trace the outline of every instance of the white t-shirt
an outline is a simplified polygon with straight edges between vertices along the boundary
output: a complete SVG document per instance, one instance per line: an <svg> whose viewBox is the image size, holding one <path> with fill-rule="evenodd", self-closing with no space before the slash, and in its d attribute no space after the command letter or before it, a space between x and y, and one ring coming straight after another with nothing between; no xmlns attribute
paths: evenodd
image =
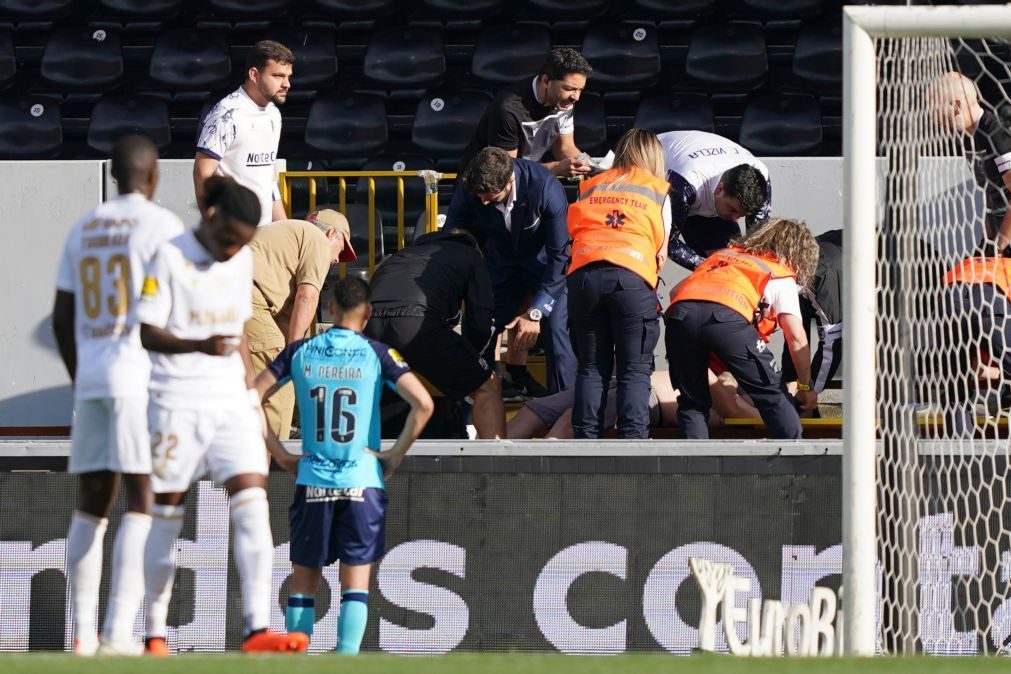
<svg viewBox="0 0 1011 674"><path fill-rule="evenodd" d="M714 193L724 172L743 163L759 169L768 182L769 176L767 167L747 150L736 143L716 134L699 131L673 131L659 134L658 138L664 149L667 176L675 196L683 193L672 179L672 172L687 182L688 214L709 217L717 217ZM760 219L767 217L767 212Z"/></svg>
<svg viewBox="0 0 1011 674"><path fill-rule="evenodd" d="M768 304L772 315L777 317L781 314L792 314L800 319L801 313L799 302L799 287L793 277L771 279L766 285L763 297L763 301Z"/></svg>
<svg viewBox="0 0 1011 674"><path fill-rule="evenodd" d="M56 287L75 296L75 324L77 359L75 393L76 399L146 396L150 366L149 356L140 343L137 309L146 265L161 242L178 235L184 230L182 222L171 212L150 202L142 194L133 193L119 196L100 205L75 223L67 237L58 270Z"/></svg>
<svg viewBox="0 0 1011 674"><path fill-rule="evenodd" d="M281 132L281 114L273 102L260 108L241 87L217 103L205 117L196 150L218 160L216 174L231 177L257 195L261 205L260 226L272 222L272 210L273 202L281 199L274 168Z"/></svg>
<svg viewBox="0 0 1011 674"><path fill-rule="evenodd" d="M164 329L179 338L200 340L217 335L241 337L245 321L252 316L253 258L250 248L244 247L227 262L216 262L190 230L160 245L148 268L138 311L139 322ZM246 396L245 368L239 351L226 356L212 356L201 353L172 354L152 353L151 394L158 397L160 403L174 408L193 408L235 401L234 396Z"/></svg>

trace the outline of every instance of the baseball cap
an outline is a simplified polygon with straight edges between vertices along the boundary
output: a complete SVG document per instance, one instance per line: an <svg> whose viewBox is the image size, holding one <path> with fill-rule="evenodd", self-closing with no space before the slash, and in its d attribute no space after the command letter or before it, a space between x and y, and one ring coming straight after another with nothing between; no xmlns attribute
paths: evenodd
<svg viewBox="0 0 1011 674"><path fill-rule="evenodd" d="M325 208L310 212L306 217L307 222L321 223L329 227L337 229L344 237L344 246L339 256L339 262L346 263L356 260L357 256L351 243L351 238L349 222L345 216L336 210Z"/></svg>

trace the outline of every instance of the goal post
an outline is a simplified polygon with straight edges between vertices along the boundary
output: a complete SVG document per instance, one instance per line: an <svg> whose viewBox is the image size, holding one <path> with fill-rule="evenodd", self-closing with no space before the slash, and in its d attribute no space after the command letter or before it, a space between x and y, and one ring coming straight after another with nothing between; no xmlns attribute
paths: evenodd
<svg viewBox="0 0 1011 674"><path fill-rule="evenodd" d="M928 299L943 291L932 264L950 266L959 256L958 246L945 244L955 223L973 228L986 217L982 210L962 205L982 196L972 185L948 189L959 182L958 137L932 128L926 91L941 73L958 69L957 50L972 50L971 40L1006 40L1011 37L1011 6L912 6L846 7L843 14L844 282L844 322L843 593L845 653L855 655L923 650L934 621L944 622L952 585L926 586L930 573L992 574L992 582L978 585L996 590L1001 577L1006 587L1011 569L979 571L995 557L975 536L997 522L1004 535L1011 526L998 499L1006 494L1008 443L968 439L944 424L946 394L938 390L954 388L955 373L923 365L940 351L957 348L963 333L949 331L937 342L927 335L943 330L943 308ZM931 540L923 522L948 509L954 514L953 537L941 562L920 559L925 544ZM963 609L960 621L938 627L939 633L959 635L967 644L977 637L985 650L996 649L987 626L973 619L974 606ZM997 624L1000 602L969 588L967 603L986 604L988 625ZM946 486L954 490L992 490L976 511L956 494L945 493ZM919 615L928 591L937 589L940 610ZM1011 599L1008 612L999 614L1003 631L1011 631ZM999 77L1005 101L1011 92L1011 75ZM994 455L1000 454L1003 472L996 474ZM929 259L917 257L921 248L930 248ZM925 418L923 410L935 410L935 418Z"/></svg>

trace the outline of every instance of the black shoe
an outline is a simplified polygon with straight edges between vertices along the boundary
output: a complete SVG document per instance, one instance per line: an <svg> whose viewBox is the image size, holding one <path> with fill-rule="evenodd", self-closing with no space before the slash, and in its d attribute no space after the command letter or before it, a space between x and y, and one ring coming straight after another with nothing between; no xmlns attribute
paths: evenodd
<svg viewBox="0 0 1011 674"><path fill-rule="evenodd" d="M508 376L502 377L502 398L503 402L514 403L524 402L530 399L517 389Z"/></svg>
<svg viewBox="0 0 1011 674"><path fill-rule="evenodd" d="M507 383L520 394L528 398L540 398L548 395L546 388L542 385L526 370L521 377L513 378L508 375L503 384L503 390Z"/></svg>

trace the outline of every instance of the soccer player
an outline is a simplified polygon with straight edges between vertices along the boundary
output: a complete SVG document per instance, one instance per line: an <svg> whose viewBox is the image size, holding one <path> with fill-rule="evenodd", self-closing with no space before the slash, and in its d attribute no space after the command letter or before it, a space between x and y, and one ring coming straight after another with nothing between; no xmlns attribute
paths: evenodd
<svg viewBox="0 0 1011 674"><path fill-rule="evenodd" d="M67 536L67 562L73 608L76 655L93 655L99 647L96 626L104 540L109 513L123 474L127 493L127 508L114 543L111 586L101 649L106 653L141 654L132 637L132 626L143 596L143 546L151 526L149 477L151 462L147 422L147 391L150 363L140 341L136 310L145 265L160 242L181 233L183 225L175 215L149 201L158 183L157 151L149 139L131 134L116 141L111 153L111 174L118 184L119 196L101 205L79 220L68 235L59 268L52 322L60 353L74 386L75 414L72 430L69 472L79 474L79 501Z"/></svg>
<svg viewBox="0 0 1011 674"><path fill-rule="evenodd" d="M293 381L301 419L304 456L300 460L287 453L271 433L268 440L273 456L284 468L297 473L295 501L290 509L290 557L293 567L286 621L288 631L311 634L315 620L314 599L323 567L340 560L339 577L342 595L338 622L339 654L357 655L367 622L367 603L371 564L384 554L386 496L383 481L392 475L432 414L433 402L424 387L395 350L360 334L371 314L370 290L366 281L349 276L336 284L329 308L335 317L334 327L316 337L291 344L256 380L257 391L266 398L288 379ZM391 449L380 451L380 393L385 381L411 406L403 430Z"/></svg>
<svg viewBox="0 0 1011 674"><path fill-rule="evenodd" d="M281 132L281 116L278 107L286 101L294 59L292 52L282 44L264 39L253 46L246 58L247 78L241 87L217 103L204 119L196 150L193 171L196 201L201 210L205 210L205 182L212 175L229 176L255 193L260 202L261 214L257 224L264 225L286 217L278 188L274 169Z"/></svg>
<svg viewBox="0 0 1011 674"><path fill-rule="evenodd" d="M230 178L214 177L206 182L204 218L196 230L186 232L160 245L149 266L138 311L142 344L152 353L149 416L153 460L152 483L155 499L153 523L144 554L147 608L147 648L154 655L169 655L165 639L167 612L175 570L174 546L183 524L185 492L194 480L208 473L228 491L235 559L241 580L245 633L242 651L305 651L308 637L269 632L273 546L265 488L267 469L262 410L254 390L249 351L243 335L243 323L251 316L252 254L246 245L253 237L261 211L256 196Z"/></svg>
<svg viewBox="0 0 1011 674"><path fill-rule="evenodd" d="M719 135L700 131L672 131L657 136L664 147L666 176L670 186L671 205L673 224L669 249L669 259L690 270L695 269L710 252L726 247L731 239L740 235L739 219L745 217L748 232L769 218L771 206L771 184L766 166L743 147Z"/></svg>

